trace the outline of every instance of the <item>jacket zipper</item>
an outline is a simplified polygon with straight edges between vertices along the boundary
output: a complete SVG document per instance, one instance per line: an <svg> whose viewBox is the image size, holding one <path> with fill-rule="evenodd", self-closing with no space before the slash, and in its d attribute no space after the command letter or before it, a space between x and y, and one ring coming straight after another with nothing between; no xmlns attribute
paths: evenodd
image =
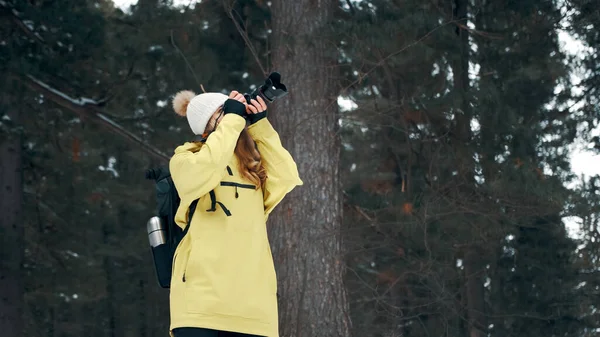
<svg viewBox="0 0 600 337"><path fill-rule="evenodd" d="M186 282L186 278L187 264L187 260L183 268L182 282L184 283ZM188 256L188 261L189 259L189 254ZM191 252L190 253L191 255Z"/></svg>
<svg viewBox="0 0 600 337"><path fill-rule="evenodd" d="M255 189L257 188L253 185L245 184L241 184L233 182L229 182L225 181L220 183L221 186L230 186L235 187L235 198L238 199L239 197L238 188L251 189Z"/></svg>
<svg viewBox="0 0 600 337"><path fill-rule="evenodd" d="M179 254L175 254L173 259L172 268L172 278L176 275L173 275L175 270L175 265L177 258ZM184 269L182 277L182 282L186 282L186 276L185 276L187 268L187 262L184 266Z"/></svg>
<svg viewBox="0 0 600 337"><path fill-rule="evenodd" d="M187 258L188 259L183 261L184 265L182 266L183 270L182 277L182 282L186 283L186 277L187 267L189 260L189 259L191 252L190 252L187 257ZM178 254L176 255L175 255L173 263L173 272L175 268L175 261L177 258L179 254Z"/></svg>
<svg viewBox="0 0 600 337"><path fill-rule="evenodd" d="M247 189L256 189L256 186L248 184L241 184L233 182L224 181L220 183L221 186L225 186L236 187Z"/></svg>
<svg viewBox="0 0 600 337"><path fill-rule="evenodd" d="M177 258L179 254L175 254L173 259L172 266L172 278L177 277L174 275L175 270L175 266ZM187 262L186 265L185 264L184 269L182 277L182 282L186 282L186 277L185 277L187 266Z"/></svg>

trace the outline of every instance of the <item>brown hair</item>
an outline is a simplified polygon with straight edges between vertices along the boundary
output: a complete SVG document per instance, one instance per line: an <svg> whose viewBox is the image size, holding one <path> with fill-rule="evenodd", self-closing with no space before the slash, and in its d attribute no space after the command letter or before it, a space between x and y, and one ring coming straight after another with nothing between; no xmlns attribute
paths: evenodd
<svg viewBox="0 0 600 337"><path fill-rule="evenodd" d="M261 188L266 180L267 176L266 171L263 165L260 153L259 152L254 141L246 128L244 128L241 133L238 139L234 153L238 159L239 163L239 168L240 174L248 179L255 184L257 188Z"/></svg>
<svg viewBox="0 0 600 337"><path fill-rule="evenodd" d="M239 173L256 185L257 189L262 187L266 180L267 174L262 162L261 156L254 141L246 128L244 128L239 136L234 152L239 162ZM216 120L222 111L220 107L213 115L209 121L207 127L207 131L205 137L216 129Z"/></svg>

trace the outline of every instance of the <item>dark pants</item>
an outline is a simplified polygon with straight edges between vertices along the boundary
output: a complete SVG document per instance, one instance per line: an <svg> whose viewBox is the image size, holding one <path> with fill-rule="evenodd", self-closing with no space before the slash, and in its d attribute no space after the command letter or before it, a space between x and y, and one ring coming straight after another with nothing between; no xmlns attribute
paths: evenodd
<svg viewBox="0 0 600 337"><path fill-rule="evenodd" d="M208 329L200 328L177 328L172 330L175 337L260 337L260 336L238 333L234 332L220 331Z"/></svg>

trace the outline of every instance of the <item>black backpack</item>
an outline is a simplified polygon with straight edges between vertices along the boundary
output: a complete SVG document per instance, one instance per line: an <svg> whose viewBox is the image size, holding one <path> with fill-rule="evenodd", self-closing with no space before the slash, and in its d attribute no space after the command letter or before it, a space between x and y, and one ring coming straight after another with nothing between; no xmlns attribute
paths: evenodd
<svg viewBox="0 0 600 337"><path fill-rule="evenodd" d="M175 222L175 215L179 206L181 201L174 184L168 167L158 167L160 168L146 170L146 179L155 180L157 208L157 218L159 219L165 238L165 242L157 246L151 248L157 277L159 284L162 288L169 288L171 281L174 254L178 245L186 234L189 228L198 200L194 200L190 206L188 214L188 220L186 228L183 231Z"/></svg>

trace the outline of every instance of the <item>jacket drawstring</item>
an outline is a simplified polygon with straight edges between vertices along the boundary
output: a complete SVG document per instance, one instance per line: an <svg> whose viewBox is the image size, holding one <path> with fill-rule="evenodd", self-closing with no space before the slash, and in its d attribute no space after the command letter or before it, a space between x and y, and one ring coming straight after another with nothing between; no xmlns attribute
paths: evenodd
<svg viewBox="0 0 600 337"><path fill-rule="evenodd" d="M222 209L227 216L231 216L231 212L226 208L224 204L216 200L216 197L213 189L211 192L210 190L211 204L211 208L206 211L209 212L215 212L216 210L216 205L218 204Z"/></svg>

